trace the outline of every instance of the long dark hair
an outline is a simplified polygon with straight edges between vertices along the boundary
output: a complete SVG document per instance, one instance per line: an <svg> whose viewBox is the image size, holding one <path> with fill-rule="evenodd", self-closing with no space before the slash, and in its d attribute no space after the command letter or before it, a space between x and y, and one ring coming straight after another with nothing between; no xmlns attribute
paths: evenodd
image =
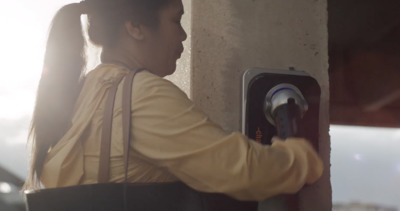
<svg viewBox="0 0 400 211"><path fill-rule="evenodd" d="M102 47L111 47L118 39L118 33L114 33L122 26L125 21L132 21L153 27L157 27L158 23L158 11L172 0L87 0L83 2L70 4L63 7L58 11L53 20L50 29L46 49L42 74L38 87L35 108L33 114L29 136L32 143L32 149L30 171L24 189L35 189L40 187L40 178L44 162L46 158L48 150L56 144L70 127L72 117L76 101L81 90L86 63L85 48L85 41L82 28L81 17L82 14L88 14L88 19L89 25L88 32L90 40L95 44Z"/></svg>

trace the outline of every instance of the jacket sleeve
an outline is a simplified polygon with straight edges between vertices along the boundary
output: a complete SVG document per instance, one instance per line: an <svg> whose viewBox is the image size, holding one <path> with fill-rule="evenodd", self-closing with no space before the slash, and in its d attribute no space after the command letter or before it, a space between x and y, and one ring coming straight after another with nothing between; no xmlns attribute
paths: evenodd
<svg viewBox="0 0 400 211"><path fill-rule="evenodd" d="M321 176L323 168L321 160L310 144L306 140L298 138L284 141L276 141L270 146L265 146L249 139L244 135L237 132L228 134L206 117L180 89L167 80L149 75L141 77L151 73L146 73L135 79L133 91L132 110L132 129L134 137L131 147L148 161L158 166L166 169L189 186L199 191L224 193L240 200L261 200L277 194L297 192L304 184L314 182Z"/></svg>

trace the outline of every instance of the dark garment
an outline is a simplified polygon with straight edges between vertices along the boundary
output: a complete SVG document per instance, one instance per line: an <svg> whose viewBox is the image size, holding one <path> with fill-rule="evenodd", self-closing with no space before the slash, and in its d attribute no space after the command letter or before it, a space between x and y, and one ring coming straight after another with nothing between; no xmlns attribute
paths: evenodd
<svg viewBox="0 0 400 211"><path fill-rule="evenodd" d="M220 194L201 193L192 189L179 181L174 183L146 184L129 184L125 186L125 184L98 184L77 186L62 188L46 189L26 194L27 206L27 211L226 211L253 211L257 210L257 202L245 202L234 200L233 198ZM124 195L126 190L126 202Z"/></svg>

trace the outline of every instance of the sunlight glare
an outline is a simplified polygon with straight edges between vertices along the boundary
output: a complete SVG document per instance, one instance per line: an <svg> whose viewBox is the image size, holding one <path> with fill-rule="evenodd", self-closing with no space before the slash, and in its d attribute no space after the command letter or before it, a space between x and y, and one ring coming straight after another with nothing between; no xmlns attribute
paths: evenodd
<svg viewBox="0 0 400 211"><path fill-rule="evenodd" d="M0 8L0 24L4 30L1 35L0 44L3 48L0 52L0 58L4 59L0 70L0 102L8 102L6 103L1 103L0 112L0 119L17 119L31 114L33 109L37 85L40 78L47 34L51 20L56 11L63 5L78 1L56 0L52 1L42 0L37 1L23 0L17 1L9 1L6 7Z"/></svg>
<svg viewBox="0 0 400 211"><path fill-rule="evenodd" d="M19 1L11 1L8 9L0 12L1 25L8 30L3 35L0 43L3 49L0 53L0 57L4 59L0 73L0 101L8 103L2 103L0 111L0 118L7 119L19 118L30 114L32 110L36 85L40 75L44 49L44 38L41 25L32 10L26 9ZM15 11L20 11L23 16L14 15Z"/></svg>

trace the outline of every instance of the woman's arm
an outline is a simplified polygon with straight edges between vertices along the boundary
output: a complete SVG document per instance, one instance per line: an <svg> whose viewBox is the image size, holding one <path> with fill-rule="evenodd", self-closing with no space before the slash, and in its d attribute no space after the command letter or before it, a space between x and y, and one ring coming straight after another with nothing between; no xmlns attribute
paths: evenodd
<svg viewBox="0 0 400 211"><path fill-rule="evenodd" d="M153 164L165 168L189 186L199 191L224 193L241 200L261 200L280 193L295 193L306 183L315 182L322 174L322 162L310 144L305 139L292 139L285 141L276 141L270 146L264 146L249 139L241 133L228 134L206 117L180 89L168 81L145 72L137 75L134 82L132 106L132 129L134 137L132 144L133 150L140 154Z"/></svg>

